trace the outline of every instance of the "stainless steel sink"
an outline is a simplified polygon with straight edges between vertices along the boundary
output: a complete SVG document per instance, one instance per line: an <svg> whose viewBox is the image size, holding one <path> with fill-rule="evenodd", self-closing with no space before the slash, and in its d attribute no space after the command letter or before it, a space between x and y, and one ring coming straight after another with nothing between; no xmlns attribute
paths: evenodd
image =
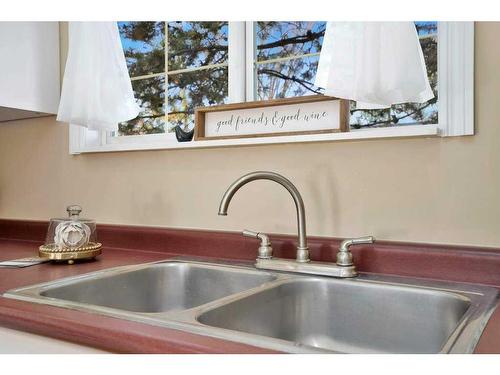
<svg viewBox="0 0 500 375"><path fill-rule="evenodd" d="M290 281L204 313L197 319L203 324L270 337L320 348L343 352L432 353L439 352L472 303L469 298L453 293L400 286L359 282L351 282L314 278Z"/></svg>
<svg viewBox="0 0 500 375"><path fill-rule="evenodd" d="M189 263L169 262L149 265L136 270L124 270L124 272L99 273L96 277L79 279L61 286L42 289L39 294L45 297L136 312L154 313L175 310L184 310L201 305L214 300L252 288L277 278L267 273L253 272L243 272L229 268L223 268Z"/></svg>
<svg viewBox="0 0 500 375"><path fill-rule="evenodd" d="M234 341L285 352L298 353L465 353L473 351L486 324L497 303L498 291L485 286L363 274L353 279L340 279L306 276L281 272L266 272L255 270L254 266L203 262L183 259L121 267L17 289L4 293L5 297L97 313Z"/></svg>

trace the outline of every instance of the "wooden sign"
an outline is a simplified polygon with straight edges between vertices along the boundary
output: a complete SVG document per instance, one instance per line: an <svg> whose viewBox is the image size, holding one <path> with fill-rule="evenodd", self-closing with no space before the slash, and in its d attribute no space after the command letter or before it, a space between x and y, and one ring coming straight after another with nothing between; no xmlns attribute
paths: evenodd
<svg viewBox="0 0 500 375"><path fill-rule="evenodd" d="M224 139L254 137L341 132L349 131L349 101L321 95L301 97L229 104L225 105L195 108L195 127L194 140Z"/></svg>

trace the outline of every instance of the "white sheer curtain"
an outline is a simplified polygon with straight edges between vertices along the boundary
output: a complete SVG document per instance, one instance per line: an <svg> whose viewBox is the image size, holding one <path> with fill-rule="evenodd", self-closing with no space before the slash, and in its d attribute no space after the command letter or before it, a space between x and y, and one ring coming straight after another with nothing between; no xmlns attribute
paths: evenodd
<svg viewBox="0 0 500 375"><path fill-rule="evenodd" d="M57 120L94 129L118 130L118 122L134 119L138 114L140 109L135 100L129 76L116 22L69 22L69 47Z"/></svg>
<svg viewBox="0 0 500 375"><path fill-rule="evenodd" d="M325 95L357 101L357 108L381 108L388 107L393 104L410 102L423 103L433 98L434 96L428 80L425 63L414 22L328 22L325 33L315 82L316 86L325 88Z"/></svg>

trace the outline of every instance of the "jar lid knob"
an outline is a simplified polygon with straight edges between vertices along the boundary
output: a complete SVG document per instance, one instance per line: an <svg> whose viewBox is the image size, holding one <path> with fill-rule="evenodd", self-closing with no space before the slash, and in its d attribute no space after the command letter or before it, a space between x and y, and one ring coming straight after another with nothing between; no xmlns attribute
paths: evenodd
<svg viewBox="0 0 500 375"><path fill-rule="evenodd" d="M78 217L82 210L82 207L78 205L71 205L66 207L68 208L66 209L70 217L78 216L76 217Z"/></svg>

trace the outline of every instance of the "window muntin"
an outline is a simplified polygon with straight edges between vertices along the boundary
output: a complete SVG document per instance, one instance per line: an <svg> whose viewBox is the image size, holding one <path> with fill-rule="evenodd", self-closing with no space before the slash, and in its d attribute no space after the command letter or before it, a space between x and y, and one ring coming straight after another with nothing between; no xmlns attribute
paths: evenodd
<svg viewBox="0 0 500 375"><path fill-rule="evenodd" d="M118 135L143 135L173 132L175 126L181 126L185 131L194 127L194 108L200 106L226 103L228 95L228 22L119 22L120 34L135 95L142 110L136 119L119 124Z"/></svg>

